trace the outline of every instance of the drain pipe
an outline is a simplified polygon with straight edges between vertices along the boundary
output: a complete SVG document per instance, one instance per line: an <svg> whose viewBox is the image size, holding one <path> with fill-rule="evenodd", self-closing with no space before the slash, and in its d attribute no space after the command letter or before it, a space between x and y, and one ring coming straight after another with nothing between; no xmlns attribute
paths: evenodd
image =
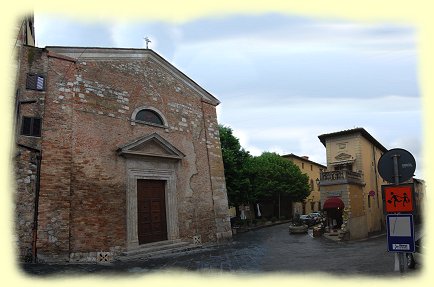
<svg viewBox="0 0 434 287"><path fill-rule="evenodd" d="M36 158L37 162L37 166L36 183L35 191L34 212L33 228L32 253L32 262L36 264L37 258L37 252L36 245L37 239L38 217L39 198L40 186L40 174L41 168L42 152L39 152L39 153Z"/></svg>

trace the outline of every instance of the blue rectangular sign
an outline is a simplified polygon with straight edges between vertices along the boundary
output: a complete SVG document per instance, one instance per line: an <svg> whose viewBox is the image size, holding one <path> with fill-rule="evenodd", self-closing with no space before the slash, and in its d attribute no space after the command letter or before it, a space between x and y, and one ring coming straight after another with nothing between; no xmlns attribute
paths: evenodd
<svg viewBox="0 0 434 287"><path fill-rule="evenodd" d="M413 214L388 214L386 219L387 229L387 234L388 252L406 252L410 253L415 251L414 229L413 218Z"/></svg>

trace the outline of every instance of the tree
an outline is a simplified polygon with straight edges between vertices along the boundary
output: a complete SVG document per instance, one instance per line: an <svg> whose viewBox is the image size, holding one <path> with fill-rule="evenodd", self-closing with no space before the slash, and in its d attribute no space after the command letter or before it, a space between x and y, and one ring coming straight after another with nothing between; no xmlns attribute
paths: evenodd
<svg viewBox="0 0 434 287"><path fill-rule="evenodd" d="M256 200L267 199L271 199L275 202L280 205L280 198L284 195L292 201L301 201L309 195L310 189L308 176L302 173L298 167L293 163L283 158L275 153L265 152L260 155L249 160L248 168L251 187L251 198ZM280 216L280 206L277 208Z"/></svg>
<svg viewBox="0 0 434 287"><path fill-rule="evenodd" d="M247 171L247 162L251 156L248 151L244 150L239 143L239 139L234 136L231 128L219 125L219 131L224 167L224 171L226 183L229 205L236 206L249 202L249 194L250 184Z"/></svg>
<svg viewBox="0 0 434 287"><path fill-rule="evenodd" d="M261 156L253 157L239 144L239 139L234 136L231 128L219 125L219 129L225 176L229 205L234 206L266 200L272 200L276 203L275 207L280 218L280 200L282 196L292 201L301 201L309 195L310 189L308 176L302 173L298 167L290 161L283 158L276 153L264 152Z"/></svg>

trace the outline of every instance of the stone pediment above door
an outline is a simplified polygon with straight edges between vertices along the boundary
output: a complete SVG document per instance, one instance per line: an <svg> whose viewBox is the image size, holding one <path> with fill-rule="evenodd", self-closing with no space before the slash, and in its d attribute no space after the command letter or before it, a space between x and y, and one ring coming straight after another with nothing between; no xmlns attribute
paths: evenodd
<svg viewBox="0 0 434 287"><path fill-rule="evenodd" d="M117 151L119 155L126 156L145 156L165 158L174 159L182 159L185 155L175 147L162 137L156 133L154 133L135 140L120 147Z"/></svg>

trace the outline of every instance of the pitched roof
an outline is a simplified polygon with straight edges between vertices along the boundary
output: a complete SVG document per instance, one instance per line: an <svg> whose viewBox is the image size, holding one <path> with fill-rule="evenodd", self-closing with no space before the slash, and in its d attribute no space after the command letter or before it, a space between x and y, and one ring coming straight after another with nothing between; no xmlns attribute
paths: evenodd
<svg viewBox="0 0 434 287"><path fill-rule="evenodd" d="M322 168L327 168L327 167L323 165L316 162L310 160L304 157L301 157L296 155L292 153L286 155L282 155L281 157L286 158L292 158L290 157L298 159L302 161L314 164Z"/></svg>
<svg viewBox="0 0 434 287"><path fill-rule="evenodd" d="M53 52L59 55L63 55L73 59L90 60L120 60L124 59L135 60L149 58L151 58L155 61L164 69L175 77L184 82L188 86L200 94L203 101L216 106L221 103L220 101L194 81L158 54L154 51L150 49L126 48L115 48L93 47L79 47L57 46L48 46L44 48L53 54Z"/></svg>
<svg viewBox="0 0 434 287"><path fill-rule="evenodd" d="M318 137L324 146L326 146L326 139L336 137L349 135L358 133L365 137L368 141L372 143L377 147L384 152L385 152L389 151L379 142L363 128L355 128L353 129L345 130L337 132L319 135Z"/></svg>

